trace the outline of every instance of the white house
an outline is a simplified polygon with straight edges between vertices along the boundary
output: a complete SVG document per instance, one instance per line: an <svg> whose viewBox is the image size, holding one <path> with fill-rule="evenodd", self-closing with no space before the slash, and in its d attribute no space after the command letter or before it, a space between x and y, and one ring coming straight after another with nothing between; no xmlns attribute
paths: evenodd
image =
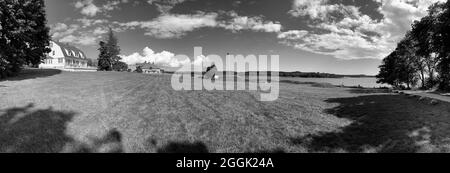
<svg viewBox="0 0 450 173"><path fill-rule="evenodd" d="M68 44L52 41L50 41L50 46L51 52L47 54L47 56L43 63L39 64L39 68L46 68L67 69L77 69L88 68L87 64L88 60L86 56L82 51L75 47Z"/></svg>
<svg viewBox="0 0 450 173"><path fill-rule="evenodd" d="M140 63L136 64L136 67L141 67L142 71L142 73L147 74L159 74L164 73L164 69L162 69L162 68L158 66L153 63Z"/></svg>

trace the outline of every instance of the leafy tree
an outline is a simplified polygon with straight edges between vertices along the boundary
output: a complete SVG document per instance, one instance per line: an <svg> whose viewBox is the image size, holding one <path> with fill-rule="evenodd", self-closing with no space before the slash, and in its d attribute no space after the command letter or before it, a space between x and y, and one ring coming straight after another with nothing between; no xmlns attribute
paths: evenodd
<svg viewBox="0 0 450 173"><path fill-rule="evenodd" d="M120 52L120 48L118 45L118 41L114 34L112 29L110 27L109 30L106 40L106 42L102 41L100 42L100 46L99 50L100 52L98 62L98 70L103 71L113 71L111 70L122 71L121 67L124 65L120 63L121 57L119 56ZM117 67L119 68L114 68Z"/></svg>
<svg viewBox="0 0 450 173"><path fill-rule="evenodd" d="M116 71L127 71L128 69L128 65L125 63L120 61L114 64L113 65L113 69Z"/></svg>
<svg viewBox="0 0 450 173"><path fill-rule="evenodd" d="M100 54L99 53L98 63L98 67L97 67L99 71L111 71L112 69L112 62L108 54L108 50L106 46L106 43L102 41L100 41L99 46L100 46L98 50L99 50Z"/></svg>
<svg viewBox="0 0 450 173"><path fill-rule="evenodd" d="M89 58L87 62L87 65L90 67L96 67L97 65L96 66L96 62L94 62L94 60Z"/></svg>
<svg viewBox="0 0 450 173"><path fill-rule="evenodd" d="M439 10L435 16L436 19L433 26L435 31L433 38L433 46L437 48L438 56L438 61L437 70L439 74L439 85L440 89L446 90L450 90L450 1L445 2L447 3L441 5L441 10Z"/></svg>
<svg viewBox="0 0 450 173"><path fill-rule="evenodd" d="M421 57L422 57L422 61L425 65L425 69L428 73L428 78L426 82L426 87L424 88L429 88L433 87L436 83L435 75L438 62L439 62L438 55L439 50L441 46L437 43L439 42L436 38L437 31L436 28L438 22L437 17L443 9L443 4L437 3L429 7L429 14L420 20L415 22L412 27L411 35L417 40L415 45L417 48L416 54Z"/></svg>
<svg viewBox="0 0 450 173"><path fill-rule="evenodd" d="M106 44L106 46L108 51L108 55L111 61L112 66L112 70L119 71L120 71L123 64L120 62L121 58L119 55L120 53L120 48L118 45L118 40L114 34L112 29L110 27L109 29L108 38ZM117 67L119 68L114 68Z"/></svg>
<svg viewBox="0 0 450 173"><path fill-rule="evenodd" d="M11 76L16 74L21 70L24 65L28 65L37 66L45 57L46 53L52 51L48 48L50 39L49 33L49 29L46 25L47 20L46 19L44 0L1 0L0 5L0 78Z"/></svg>
<svg viewBox="0 0 450 173"><path fill-rule="evenodd" d="M437 3L431 6L428 10L429 14L420 20L414 23L412 29L399 44L395 51L383 60L383 65L380 66L380 73L378 76L378 82L391 84L394 86L398 86L403 84L410 85L414 85L418 73L422 83L422 88L430 88L435 86L437 80L439 87L444 90L450 90L450 0L445 3ZM427 71L428 80L425 75Z"/></svg>
<svg viewBox="0 0 450 173"><path fill-rule="evenodd" d="M135 72L138 73L143 73L142 67L141 66L137 66Z"/></svg>
<svg viewBox="0 0 450 173"><path fill-rule="evenodd" d="M396 52L395 51L393 52L385 58L384 58L381 66L380 67L380 71L378 75L376 76L378 80L377 83L384 83L389 84L397 88L401 85L401 81L399 79L399 75L397 67L398 63Z"/></svg>
<svg viewBox="0 0 450 173"><path fill-rule="evenodd" d="M378 80L378 83L386 83L398 88L402 87L402 85L406 85L407 88L411 88L413 86L417 83L417 78L418 74L423 74L424 71L420 72L422 67L419 68L418 62L417 64L419 58L415 55L416 49L414 46L414 41L408 34L407 37L400 42L397 47L395 51L388 56L383 60L383 63L380 67L380 72L377 76ZM422 81L425 82L423 75L418 75L422 77Z"/></svg>

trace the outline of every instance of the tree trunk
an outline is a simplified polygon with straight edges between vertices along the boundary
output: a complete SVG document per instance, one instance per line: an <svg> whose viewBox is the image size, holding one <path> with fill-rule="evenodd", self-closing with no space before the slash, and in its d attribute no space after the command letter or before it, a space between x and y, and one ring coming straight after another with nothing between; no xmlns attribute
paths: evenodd
<svg viewBox="0 0 450 173"><path fill-rule="evenodd" d="M425 89L427 87L425 86L426 80L424 74L425 73L423 69L421 71L421 77L422 85L422 89Z"/></svg>

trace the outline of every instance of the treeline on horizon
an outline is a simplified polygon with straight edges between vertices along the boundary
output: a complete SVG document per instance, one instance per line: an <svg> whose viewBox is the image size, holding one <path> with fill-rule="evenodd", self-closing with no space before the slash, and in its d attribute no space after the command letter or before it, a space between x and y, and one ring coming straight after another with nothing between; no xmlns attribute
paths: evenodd
<svg viewBox="0 0 450 173"><path fill-rule="evenodd" d="M279 77L288 77L309 78L343 78L347 77L352 78L372 78L376 76L364 75L343 75L326 73L312 72L281 72L283 71L277 72L266 71L264 72L251 71L245 72L234 72L220 71L216 73L216 75L225 76L229 74L231 74L237 76L241 75L242 76L254 76L265 75L270 76L275 73L277 73ZM207 72L187 72L185 73L190 73L193 75L191 76L202 75L206 73ZM170 74L177 73L184 73L182 72L177 72L165 71L164 73Z"/></svg>
<svg viewBox="0 0 450 173"><path fill-rule="evenodd" d="M445 91L450 91L450 9L450 1L443 3L437 3L431 6L428 11L428 15L424 17L420 20L413 23L412 28L398 44L396 49L383 60L379 73L376 77L378 78L378 83L391 84L394 88L405 89L410 89L414 87L422 89L439 89Z"/></svg>

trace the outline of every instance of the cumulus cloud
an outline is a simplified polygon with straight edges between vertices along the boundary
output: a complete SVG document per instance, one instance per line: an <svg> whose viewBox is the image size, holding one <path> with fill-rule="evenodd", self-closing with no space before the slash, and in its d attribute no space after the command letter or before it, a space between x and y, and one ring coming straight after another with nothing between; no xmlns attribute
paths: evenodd
<svg viewBox="0 0 450 173"><path fill-rule="evenodd" d="M149 47L145 47L141 53L136 52L129 55L121 55L122 60L121 61L126 63L129 65L134 65L140 63L154 63L161 66L173 68L190 67L202 67L204 68L211 65L213 62L211 59L203 55L198 56L193 58L193 60L186 58L177 57L174 53L168 51L156 52Z"/></svg>
<svg viewBox="0 0 450 173"><path fill-rule="evenodd" d="M101 10L100 8L96 6L93 2L93 0L85 0L81 1L77 1L75 4L75 6L77 9L81 9L81 13L84 15L91 16L91 17L97 15Z"/></svg>
<svg viewBox="0 0 450 173"><path fill-rule="evenodd" d="M300 49L320 54L330 55L340 59L383 58L393 50L398 42L411 27L412 22L426 15L428 7L432 4L443 0L374 0L379 3L378 11L385 17L380 20L376 20L367 15L361 13L358 7L348 5L336 4L331 4L329 0L307 1L309 0L295 0L293 4L293 8L289 13L296 17L303 16L315 20L314 24L310 25L311 30L305 31L293 30L279 33L278 36L282 43Z"/></svg>
<svg viewBox="0 0 450 173"><path fill-rule="evenodd" d="M133 64L148 62L170 67L180 67L183 65L191 63L190 59L178 59L176 58L174 53L167 51L158 52L154 52L151 48L147 47L145 47L142 52L143 53L134 53L128 56L122 55L122 61L130 65L135 65Z"/></svg>
<svg viewBox="0 0 450 173"><path fill-rule="evenodd" d="M53 40L62 42L67 43L86 46L92 46L98 44L98 42L102 37L102 36L108 32L107 28L101 25L106 21L100 20L92 20L86 21L88 20L79 19L81 20L76 20L78 23L68 25L63 23L57 23L50 26L50 32Z"/></svg>
<svg viewBox="0 0 450 173"><path fill-rule="evenodd" d="M130 1L128 0L118 0L106 1L106 4L100 5L96 5L93 0L80 0L75 3L75 8L80 9L81 9L81 14L92 17L97 15L98 13L110 11L117 9L118 9L120 4L127 3Z"/></svg>

